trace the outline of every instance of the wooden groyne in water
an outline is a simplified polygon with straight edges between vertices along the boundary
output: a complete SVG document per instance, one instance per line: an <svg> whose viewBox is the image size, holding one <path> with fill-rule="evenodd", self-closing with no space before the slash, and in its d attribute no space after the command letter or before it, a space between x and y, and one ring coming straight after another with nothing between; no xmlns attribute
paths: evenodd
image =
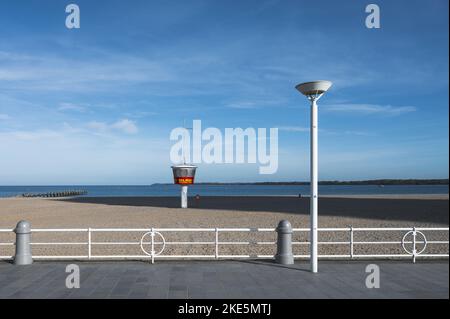
<svg viewBox="0 0 450 319"><path fill-rule="evenodd" d="M87 190L70 190L66 191L55 192L39 193L25 193L20 196L24 197L65 197L78 196L87 195Z"/></svg>

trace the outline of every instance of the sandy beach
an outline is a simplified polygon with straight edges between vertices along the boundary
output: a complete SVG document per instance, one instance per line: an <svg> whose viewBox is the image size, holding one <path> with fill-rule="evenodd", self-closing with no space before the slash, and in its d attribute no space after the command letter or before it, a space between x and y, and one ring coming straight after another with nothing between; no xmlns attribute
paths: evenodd
<svg viewBox="0 0 450 319"><path fill-rule="evenodd" d="M13 228L19 220L28 220L34 228L81 228L94 227L101 228L114 227L118 228L183 227L275 227L280 220L287 218L295 228L309 227L309 198L271 196L235 197L202 197L198 202L193 198L189 199L190 209L179 209L180 201L178 197L88 197L53 199L31 198L0 198L0 228ZM321 197L319 201L319 227L425 227L448 227L449 222L448 203L448 195L433 196L425 195L405 198L358 196L349 198L341 197ZM275 240L273 234L253 234L254 238L249 238L247 233L223 233L220 240ZM33 234L34 241L50 241L58 239L71 240L85 240L85 234L71 234L69 239L68 234ZM268 247L228 246L221 248L221 253L247 253L249 249L256 253L273 253L273 249ZM167 240L212 240L213 233L189 233L179 234L165 234ZM142 234L123 233L119 234L96 234L95 240L139 240ZM206 253L211 251L212 247L171 247L167 249L180 253ZM320 233L320 240L347 240L348 234ZM62 247L40 246L32 248L41 253L61 252ZM346 248L326 245L321 248L322 252L334 253L343 252ZM361 240L380 239L380 234L359 234ZM70 254L80 252L81 247L66 247L63 252ZM115 247L124 253L138 248L128 247ZM365 251L380 251L380 247L360 247ZM385 238L401 239L401 234L390 234ZM295 240L306 240L307 236L297 233ZM1 234L0 241L11 238L10 234ZM449 238L442 233L436 235L433 239ZM306 247L297 247L297 253L306 252ZM103 253L107 248L102 247L95 247ZM396 246L388 249L402 249Z"/></svg>

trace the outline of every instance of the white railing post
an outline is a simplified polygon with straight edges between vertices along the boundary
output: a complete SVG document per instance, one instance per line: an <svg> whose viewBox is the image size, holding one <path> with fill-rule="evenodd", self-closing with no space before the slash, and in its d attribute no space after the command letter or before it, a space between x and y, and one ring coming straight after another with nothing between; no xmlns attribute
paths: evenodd
<svg viewBox="0 0 450 319"><path fill-rule="evenodd" d="M92 236L91 233L91 228L88 228L88 260L92 259L91 258L91 252L92 246L91 241L92 243L91 236Z"/></svg>
<svg viewBox="0 0 450 319"><path fill-rule="evenodd" d="M413 259L413 263L417 262L416 261L416 256L417 252L416 245L416 237L417 233L416 231L416 227L413 227L413 247L412 251Z"/></svg>
<svg viewBox="0 0 450 319"><path fill-rule="evenodd" d="M219 232L218 228L215 228L215 259L218 259L219 257Z"/></svg>
<svg viewBox="0 0 450 319"><path fill-rule="evenodd" d="M350 228L350 258L353 259L354 253L354 231L352 225Z"/></svg>
<svg viewBox="0 0 450 319"><path fill-rule="evenodd" d="M155 235L153 227L151 229L151 263L154 264L154 237Z"/></svg>

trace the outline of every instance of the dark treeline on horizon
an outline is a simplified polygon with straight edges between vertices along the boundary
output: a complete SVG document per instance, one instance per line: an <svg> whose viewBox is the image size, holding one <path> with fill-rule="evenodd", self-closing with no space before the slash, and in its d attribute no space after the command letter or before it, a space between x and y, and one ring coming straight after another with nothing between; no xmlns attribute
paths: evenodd
<svg viewBox="0 0 450 319"><path fill-rule="evenodd" d="M319 181L319 185L449 185L449 179L378 179L376 180L347 181ZM209 182L195 183L198 185L309 185L309 182L292 181L292 182L229 182Z"/></svg>

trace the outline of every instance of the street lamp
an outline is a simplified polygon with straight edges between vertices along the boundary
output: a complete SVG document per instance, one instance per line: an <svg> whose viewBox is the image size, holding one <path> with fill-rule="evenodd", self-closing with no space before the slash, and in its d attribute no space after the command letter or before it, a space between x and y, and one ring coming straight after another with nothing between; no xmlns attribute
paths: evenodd
<svg viewBox="0 0 450 319"><path fill-rule="evenodd" d="M318 111L317 102L328 89L332 86L332 82L328 81L315 81L298 84L295 88L306 96L311 103L310 152L310 221L310 256L311 270L314 274L318 272Z"/></svg>

